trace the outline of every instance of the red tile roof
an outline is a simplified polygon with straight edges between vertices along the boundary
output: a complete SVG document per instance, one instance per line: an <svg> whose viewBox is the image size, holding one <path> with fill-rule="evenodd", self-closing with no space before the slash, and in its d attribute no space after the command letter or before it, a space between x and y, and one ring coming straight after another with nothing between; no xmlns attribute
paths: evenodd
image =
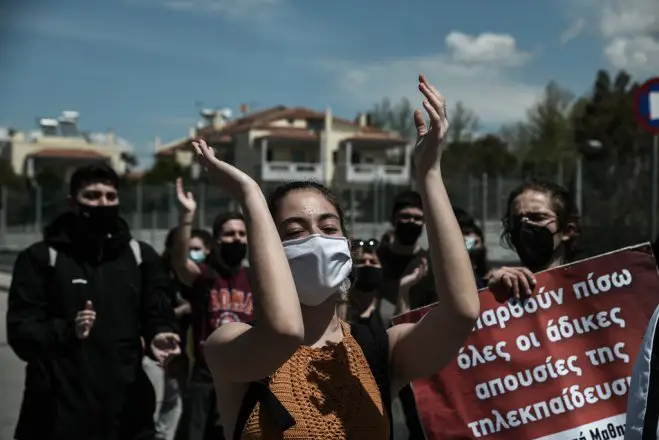
<svg viewBox="0 0 659 440"><path fill-rule="evenodd" d="M302 107L293 107L278 106L254 112L230 122L219 130L212 127L206 127L199 130L198 135L213 143L231 143L233 135L254 129L266 129L272 133L263 137L286 139L288 133L292 139L317 139L318 135L310 130L291 127L272 127L268 125L275 121L285 119L297 119L321 121L325 119L325 113ZM390 141L397 144L403 144L407 143L404 139L376 127L369 126L360 128L356 122L334 116L332 122L359 128L352 140ZM175 150L189 146L190 139L157 152L158 155L169 155Z"/></svg>
<svg viewBox="0 0 659 440"><path fill-rule="evenodd" d="M32 154L32 156L44 158L48 157L55 158L70 158L72 159L77 158L100 159L105 159L109 157L95 151L90 150L76 149L44 149Z"/></svg>
<svg viewBox="0 0 659 440"><path fill-rule="evenodd" d="M126 173L124 177L129 180L139 180L145 176L146 172L144 171L130 171L132 172Z"/></svg>

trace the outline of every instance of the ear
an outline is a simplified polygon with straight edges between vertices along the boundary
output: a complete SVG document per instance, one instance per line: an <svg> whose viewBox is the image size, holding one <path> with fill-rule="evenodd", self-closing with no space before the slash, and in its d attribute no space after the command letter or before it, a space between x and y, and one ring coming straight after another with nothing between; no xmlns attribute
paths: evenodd
<svg viewBox="0 0 659 440"><path fill-rule="evenodd" d="M578 229L576 224L572 222L571 222L566 225L566 227L561 237L561 240L565 242L568 241L577 235L578 235Z"/></svg>

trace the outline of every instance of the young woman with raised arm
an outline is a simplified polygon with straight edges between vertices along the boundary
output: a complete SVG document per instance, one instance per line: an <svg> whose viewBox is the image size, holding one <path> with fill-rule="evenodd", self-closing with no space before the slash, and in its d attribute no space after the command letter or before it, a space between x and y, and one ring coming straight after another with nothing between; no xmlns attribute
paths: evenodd
<svg viewBox="0 0 659 440"><path fill-rule="evenodd" d="M437 373L455 356L472 329L479 313L479 301L470 260L444 185L440 166L448 125L444 97L421 75L417 87L424 96L423 106L430 119L429 127L418 109L414 116L418 137L414 154L418 182L422 196L431 255L431 268L435 277L439 304L417 323L398 325L380 333L340 320L336 312L337 299L348 292L352 264L342 211L331 193L319 183L293 182L276 189L267 204L257 185L245 174L215 157L213 150L202 141L195 143L196 154L209 176L242 204L247 223L256 315L255 324L230 323L218 328L205 343L206 357L214 379L222 422L229 439L357 438L365 440L390 438L390 398L405 383Z"/></svg>

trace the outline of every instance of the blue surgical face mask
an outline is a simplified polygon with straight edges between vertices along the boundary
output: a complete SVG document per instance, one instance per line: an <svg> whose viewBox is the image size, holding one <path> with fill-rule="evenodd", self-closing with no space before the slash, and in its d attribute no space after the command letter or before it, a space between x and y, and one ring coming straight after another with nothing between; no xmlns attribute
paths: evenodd
<svg viewBox="0 0 659 440"><path fill-rule="evenodd" d="M206 255L203 250L190 250L189 253L189 258L193 261L198 263L202 262L206 259Z"/></svg>

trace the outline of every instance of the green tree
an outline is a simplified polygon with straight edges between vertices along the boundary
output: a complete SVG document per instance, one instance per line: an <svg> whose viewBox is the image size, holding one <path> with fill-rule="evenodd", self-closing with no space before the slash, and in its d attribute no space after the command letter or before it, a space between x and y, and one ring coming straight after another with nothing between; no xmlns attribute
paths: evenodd
<svg viewBox="0 0 659 440"><path fill-rule="evenodd" d="M121 153L120 157L122 161L126 164L127 172L128 173L132 171L134 169L139 165L139 161L135 153L133 152L132 152L125 151Z"/></svg>
<svg viewBox="0 0 659 440"><path fill-rule="evenodd" d="M596 139L603 147L595 152L584 150L584 219L588 229L594 231L588 244L593 252L601 252L614 249L649 238L649 214L651 187L651 137L640 128L634 117L634 91L638 86L627 72L621 71L612 77L607 71L599 71L591 91L573 112L573 144L581 147Z"/></svg>
<svg viewBox="0 0 659 440"><path fill-rule="evenodd" d="M450 128L448 134L448 142L451 143L466 141L470 141L480 127L480 121L477 115L472 110L468 108L460 101L458 101L454 109L449 109L448 118L449 116Z"/></svg>
<svg viewBox="0 0 659 440"><path fill-rule="evenodd" d="M527 113L526 120L507 129L508 133L504 133L504 137L514 137L512 141L522 175L538 177L554 180L563 167L563 162L576 155L573 141L571 119L572 105L574 101L574 95L569 91L561 87L557 83L552 81L546 86L542 97Z"/></svg>
<svg viewBox="0 0 659 440"><path fill-rule="evenodd" d="M393 106L389 98L384 98L378 103L374 104L371 110L367 113L370 125L395 133L405 139L412 141L416 138L416 129L413 118L414 109L407 98L400 99L402 100Z"/></svg>
<svg viewBox="0 0 659 440"><path fill-rule="evenodd" d="M506 143L500 137L490 134L472 141L459 141L448 144L446 151L443 154L442 160L443 168L449 177L457 177L468 175L479 177L485 172L490 176L507 175L511 174L516 168L516 157L510 152Z"/></svg>
<svg viewBox="0 0 659 440"><path fill-rule="evenodd" d="M169 183L173 183L176 178L189 174L186 169L177 162L174 155L169 155L165 156L157 156L156 160L152 168L146 172L142 179L145 184L152 185L157 185Z"/></svg>
<svg viewBox="0 0 659 440"><path fill-rule="evenodd" d="M55 192L60 190L64 187L65 181L61 173L60 173L55 169L50 166L46 166L39 170L35 177L35 181L41 188L46 189L50 192Z"/></svg>
<svg viewBox="0 0 659 440"><path fill-rule="evenodd" d="M6 186L12 188L20 187L25 183L24 179L16 174L13 169L10 162L7 160L2 159L0 162L0 186Z"/></svg>

